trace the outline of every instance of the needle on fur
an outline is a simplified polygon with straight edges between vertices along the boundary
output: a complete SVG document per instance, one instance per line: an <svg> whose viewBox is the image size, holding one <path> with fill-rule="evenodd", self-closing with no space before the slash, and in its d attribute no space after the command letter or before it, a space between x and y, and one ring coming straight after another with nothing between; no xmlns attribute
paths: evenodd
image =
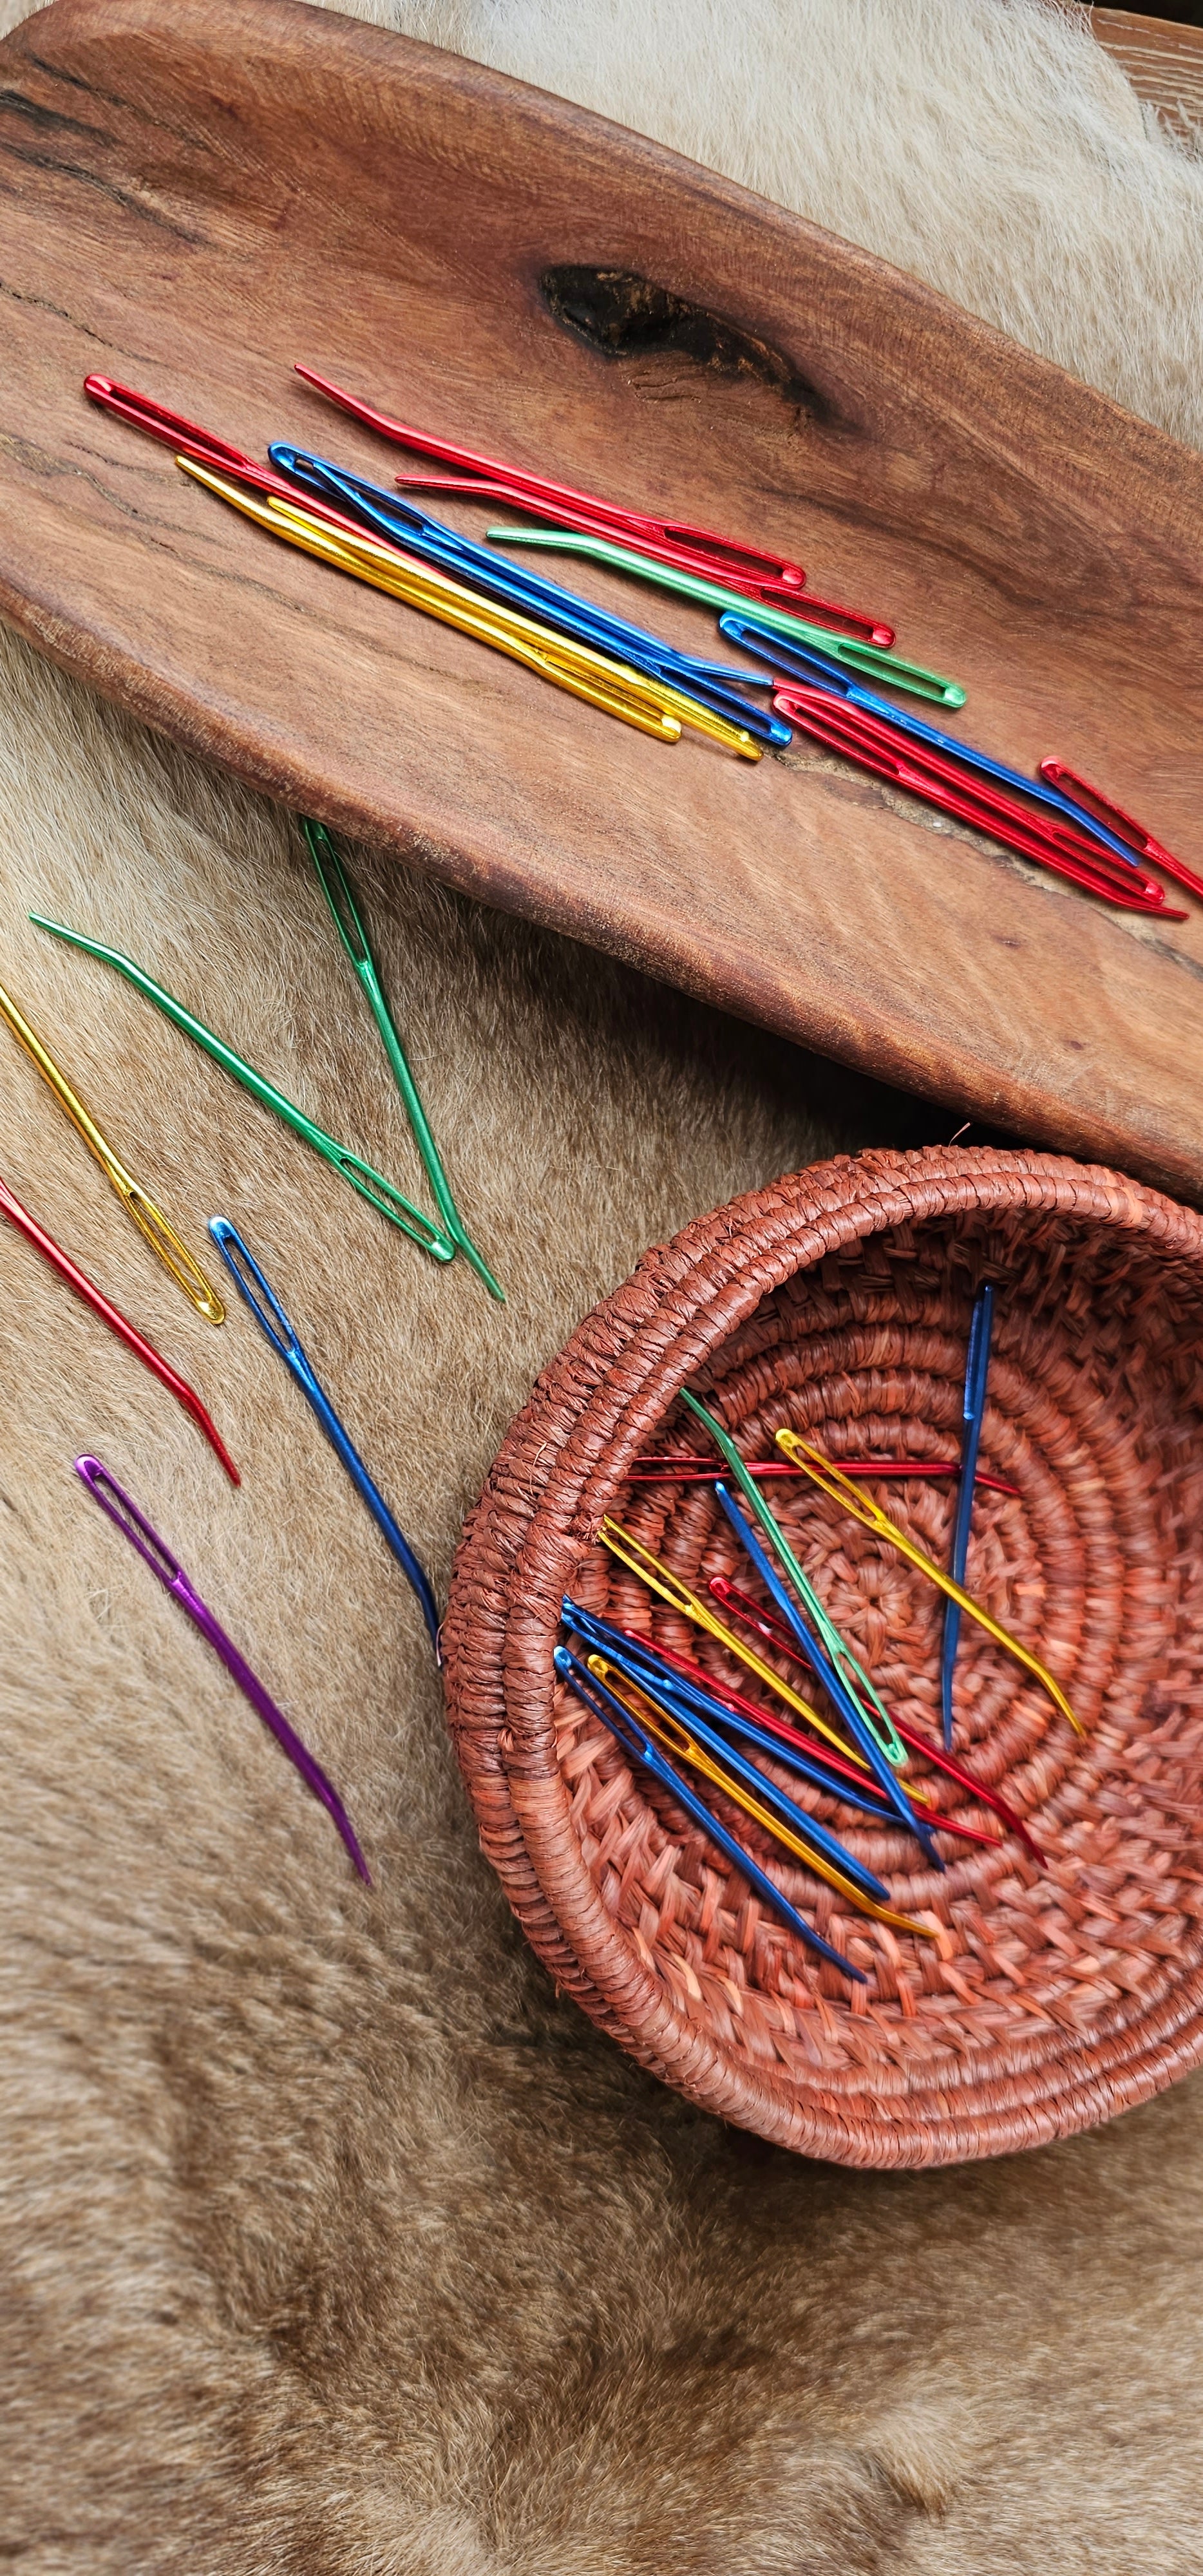
<svg viewBox="0 0 1203 2576"><path fill-rule="evenodd" d="M195 1391L101 1291L46 1230L39 1225L10 1190L0 1180L0 1211L107 1326L173 1394L203 1433L234 1484L241 1482L238 1470L207 1411Z"/></svg>

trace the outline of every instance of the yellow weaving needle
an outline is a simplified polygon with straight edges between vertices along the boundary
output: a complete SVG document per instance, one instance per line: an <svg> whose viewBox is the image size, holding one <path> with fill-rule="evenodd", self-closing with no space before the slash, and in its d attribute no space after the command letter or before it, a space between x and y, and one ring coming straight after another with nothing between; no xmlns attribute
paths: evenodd
<svg viewBox="0 0 1203 2576"><path fill-rule="evenodd" d="M601 1524L599 1538L612 1554L670 1606L709 1634L844 1756L869 1772L860 1755L743 1640L727 1628L697 1595L617 1521L608 1515Z"/></svg>
<svg viewBox="0 0 1203 2576"><path fill-rule="evenodd" d="M834 1463L787 1428L777 1432L777 1444L790 1461L804 1470L827 1496L838 1502L873 1533L886 1539L1036 1678L1078 1735L1084 1732L1061 1688L1044 1665L923 1552L909 1536L894 1523L868 1492L855 1485Z"/></svg>
<svg viewBox="0 0 1203 2576"><path fill-rule="evenodd" d="M39 1040L10 995L0 985L0 1012L115 1190L131 1218L197 1311L217 1326L225 1321L225 1308L202 1269L156 1204L127 1171L56 1063Z"/></svg>
<svg viewBox="0 0 1203 2576"><path fill-rule="evenodd" d="M416 605L425 604L417 593L433 583L442 596L456 599L477 611L471 630L480 634L491 619L504 630L534 639L545 655L574 669L581 665L610 681L620 679L640 701L676 717L680 724L705 734L745 758L760 759L762 750L749 733L665 681L654 680L579 643L499 605L424 566L414 566L385 543L333 528L300 505L273 495L267 507L274 518L283 520L308 542L305 548Z"/></svg>
<svg viewBox="0 0 1203 2576"><path fill-rule="evenodd" d="M616 712L639 711L656 719L651 730L661 730L667 690L660 684L467 588L434 568L410 563L388 546L369 537L354 537L321 521L303 507L273 496L260 523L342 570L501 649L521 643L528 649L513 656L567 685L583 671L595 676L601 694L623 702ZM671 739L679 739L679 726L667 729Z"/></svg>
<svg viewBox="0 0 1203 2576"><path fill-rule="evenodd" d="M576 696L659 740L673 742L680 739L681 724L663 705L664 694L638 683L638 677L577 647L574 659L567 641L504 610L485 610L480 598L436 573L410 569L383 547L378 562L367 554L367 544L344 540L340 532L286 504L270 507L189 457L176 456L178 467L272 535L494 647ZM599 676L593 676L588 665L595 660ZM548 645L565 648L549 654Z"/></svg>
<svg viewBox="0 0 1203 2576"><path fill-rule="evenodd" d="M683 1722L660 1707L599 1653L587 1657L588 1668L663 1748L688 1764L782 1844L810 1870L844 1896L858 1910L891 1927L935 1939L932 1927L880 1904L857 1888L848 1878L780 1820L698 1743ZM632 1707L631 1692L638 1705Z"/></svg>

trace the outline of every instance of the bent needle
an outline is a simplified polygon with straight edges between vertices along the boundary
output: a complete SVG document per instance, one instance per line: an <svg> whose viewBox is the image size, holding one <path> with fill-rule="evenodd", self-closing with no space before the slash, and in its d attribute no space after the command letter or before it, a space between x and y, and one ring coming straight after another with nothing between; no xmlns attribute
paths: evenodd
<svg viewBox="0 0 1203 2576"><path fill-rule="evenodd" d="M331 1137L125 955L43 916L29 914L34 925L114 967L264 1106L270 1109L339 1172L358 1193L433 1258L444 1263L454 1258L454 1247L441 1230L367 1162Z"/></svg>
<svg viewBox="0 0 1203 2576"><path fill-rule="evenodd" d="M876 645L811 624L801 615L756 603L755 622L789 638L819 646L835 660L882 683L953 708L965 704L966 693L961 684L932 673ZM486 530L491 543L575 553L682 594L725 615L732 609L730 588L637 553L602 537L551 530L499 526ZM805 593L798 594L798 607L805 610Z"/></svg>

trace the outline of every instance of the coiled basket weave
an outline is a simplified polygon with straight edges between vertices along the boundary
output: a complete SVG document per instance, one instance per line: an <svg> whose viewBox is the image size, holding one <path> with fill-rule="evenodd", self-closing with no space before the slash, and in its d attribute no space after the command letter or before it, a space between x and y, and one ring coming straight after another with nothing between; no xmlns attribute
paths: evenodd
<svg viewBox="0 0 1203 2576"><path fill-rule="evenodd" d="M1017 2150L1094 2124L1162 2089L1203 2057L1203 1219L1117 1174L1038 1154L946 1150L840 1158L732 1203L646 1255L631 1279L592 1312L546 1371L506 1439L462 1540L444 1635L450 1722L484 1846L531 1941L561 1987L644 2065L710 2111L797 2150L863 2166L925 2166ZM812 1959L690 1822L555 1680L552 1658L563 1592L725 1670L721 1652L650 1596L595 1543L602 1515L615 1512L699 1591L720 1570L756 1591L708 1484L627 1486L637 1454L705 1445L675 1397L685 1381L717 1410L748 1456L771 1454L777 1427L792 1425L831 1455L956 1456L971 1301L983 1277L996 1283L996 1322L980 1463L1019 1488L1016 1499L977 1488L968 1587L1052 1668L1085 1728L1077 1738L1022 1669L966 1619L957 1671L958 1753L1024 1815L1048 1859L1042 1871L1013 1834L989 1850L945 1839L942 1876L905 1836L843 1813L780 1773L889 1884L897 1908L934 1917L938 1940L893 1933L852 1912L734 1812L728 1820L825 1934L869 1973L861 1988ZM801 1479L768 1489L819 1592L896 1714L937 1738L942 1599L919 1572ZM952 1480L872 1488L936 1560L947 1564L954 1488ZM994 1821L931 1772L923 1788L984 1826Z"/></svg>

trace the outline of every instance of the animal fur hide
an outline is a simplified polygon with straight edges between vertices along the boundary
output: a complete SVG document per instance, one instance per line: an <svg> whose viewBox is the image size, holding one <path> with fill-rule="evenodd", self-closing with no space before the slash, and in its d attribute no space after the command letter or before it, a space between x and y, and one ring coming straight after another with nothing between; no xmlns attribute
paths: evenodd
<svg viewBox="0 0 1203 2576"><path fill-rule="evenodd" d="M6 1229L0 1242L0 1604L5 1755L2 2558L37 2576L1136 2576L1185 2576L1203 2554L1196 2220L1203 2166L1199 2083L1065 2149L965 2172L881 2179L805 2165L689 2111L556 1999L476 1851L415 1606L295 1389L238 1308L219 1340L161 1276L22 1057L0 1031L3 1175L207 1393L245 1471L236 1496L179 1412ZM512 1292L500 1313L465 1269L437 1274L122 984L24 925L31 904L127 947L306 1105L402 1180L419 1178L389 1077L291 820L98 704L6 639L0 741L3 974L115 1140L197 1246L216 1208L245 1228L440 1587L461 1519L509 1417L574 1321L654 1240L718 1200L837 1145L918 1136L924 1112L370 856L350 854L384 972L466 1212ZM436 37L646 128L899 260L1185 438L1201 435L1198 284L1203 168L1151 128L1080 24L1017 0L432 0L362 13ZM70 1474L78 1450L96 1448L145 1505L346 1793L377 1883L359 1890L329 1826L217 1666Z"/></svg>

